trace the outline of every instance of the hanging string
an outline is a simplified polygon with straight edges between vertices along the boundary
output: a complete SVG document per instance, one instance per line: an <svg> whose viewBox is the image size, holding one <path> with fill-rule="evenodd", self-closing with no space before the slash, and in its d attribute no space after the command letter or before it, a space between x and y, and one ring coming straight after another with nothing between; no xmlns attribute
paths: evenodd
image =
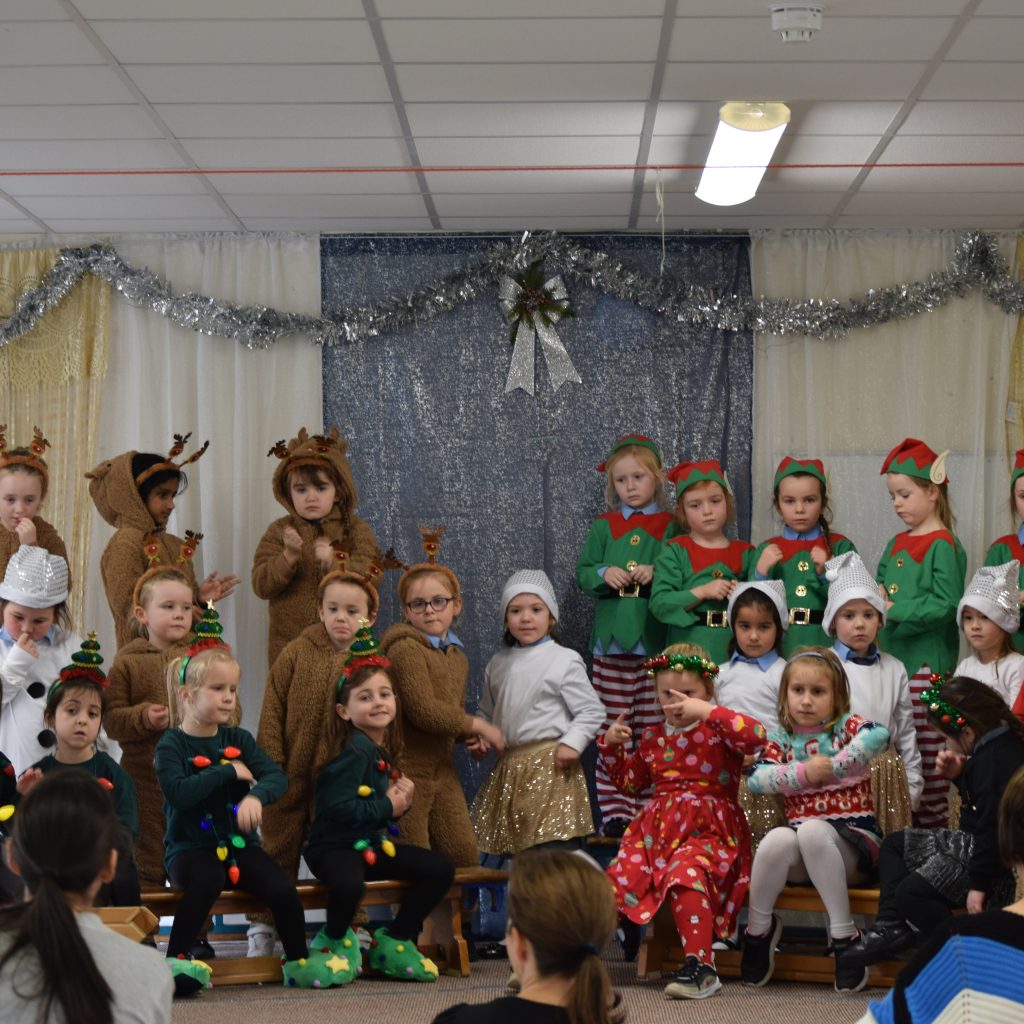
<svg viewBox="0 0 1024 1024"><path fill-rule="evenodd" d="M663 277L666 258L665 223L664 185L659 168L655 168L656 176L655 194L657 203L658 211L656 217L656 223L660 224L661 238L661 259L659 271L659 277Z"/></svg>

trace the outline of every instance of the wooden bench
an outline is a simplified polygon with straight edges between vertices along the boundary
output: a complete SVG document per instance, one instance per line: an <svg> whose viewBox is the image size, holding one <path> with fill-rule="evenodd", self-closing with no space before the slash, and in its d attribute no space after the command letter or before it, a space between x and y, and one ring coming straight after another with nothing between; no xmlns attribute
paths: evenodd
<svg viewBox="0 0 1024 1024"><path fill-rule="evenodd" d="M470 974L468 946L462 934L463 923L462 906L464 888L506 883L508 871L486 868L458 868L449 891L425 922L418 943L447 972L464 976ZM218 957L210 962L214 985L273 982L282 980L279 957L227 958ZM211 908L210 914L243 914L266 911L266 906L243 891L225 890ZM410 883L402 881L368 881L361 905L365 907L388 905L399 902ZM142 893L142 905L158 917L173 916L181 896L180 890L167 889ZM324 884L302 882L295 887L304 910L326 909L329 890Z"/></svg>
<svg viewBox="0 0 1024 1024"><path fill-rule="evenodd" d="M637 967L639 977L646 977L657 972L673 972L681 966L685 956L667 903L661 908L647 931L638 954ZM825 947L821 945L814 949L806 946L803 952L780 949L776 954L773 978L779 980L833 984L834 980L834 960L825 954ZM776 903L776 910L824 914L826 909L812 886L787 886ZM877 913L878 889L850 888L851 913L860 915L873 916ZM881 962L870 969L869 985L891 987L904 963L898 960ZM740 977L741 950L715 950L716 969L724 977Z"/></svg>

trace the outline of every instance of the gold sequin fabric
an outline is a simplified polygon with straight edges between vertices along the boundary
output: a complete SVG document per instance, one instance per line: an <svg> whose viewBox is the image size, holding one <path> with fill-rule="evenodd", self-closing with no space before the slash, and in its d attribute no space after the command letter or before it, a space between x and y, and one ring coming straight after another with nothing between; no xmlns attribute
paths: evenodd
<svg viewBox="0 0 1024 1024"><path fill-rule="evenodd" d="M777 794L759 794L749 791L747 776L742 776L738 794L738 802L744 813L750 833L752 854L762 840L772 829L787 826L782 796Z"/></svg>
<svg viewBox="0 0 1024 1024"><path fill-rule="evenodd" d="M883 837L911 825L912 821L911 800L903 762L899 754L891 748L872 760L870 767L872 794L876 819Z"/></svg>
<svg viewBox="0 0 1024 1024"><path fill-rule="evenodd" d="M506 752L480 790L470 811L481 851L494 854L513 855L540 843L589 835L594 831L583 767L578 763L569 769L561 769L554 763L558 741L541 741L514 748Z"/></svg>

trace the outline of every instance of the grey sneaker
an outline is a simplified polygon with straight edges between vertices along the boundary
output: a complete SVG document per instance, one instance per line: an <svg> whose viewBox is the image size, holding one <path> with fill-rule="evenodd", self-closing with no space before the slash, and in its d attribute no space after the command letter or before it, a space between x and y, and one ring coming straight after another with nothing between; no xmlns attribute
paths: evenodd
<svg viewBox="0 0 1024 1024"><path fill-rule="evenodd" d="M671 998L703 999L713 995L721 989L721 982L714 968L700 961L695 957L691 956L686 958L684 965L672 978L664 990L665 994Z"/></svg>

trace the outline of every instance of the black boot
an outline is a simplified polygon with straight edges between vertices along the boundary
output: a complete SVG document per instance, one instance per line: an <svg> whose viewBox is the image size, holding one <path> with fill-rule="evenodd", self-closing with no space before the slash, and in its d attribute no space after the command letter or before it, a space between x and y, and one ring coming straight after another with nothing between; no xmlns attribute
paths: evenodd
<svg viewBox="0 0 1024 1024"><path fill-rule="evenodd" d="M914 942L914 932L906 922L880 922L876 921L872 928L863 932L857 942L850 944L843 953L850 965L867 966L890 958L895 954L909 948Z"/></svg>

